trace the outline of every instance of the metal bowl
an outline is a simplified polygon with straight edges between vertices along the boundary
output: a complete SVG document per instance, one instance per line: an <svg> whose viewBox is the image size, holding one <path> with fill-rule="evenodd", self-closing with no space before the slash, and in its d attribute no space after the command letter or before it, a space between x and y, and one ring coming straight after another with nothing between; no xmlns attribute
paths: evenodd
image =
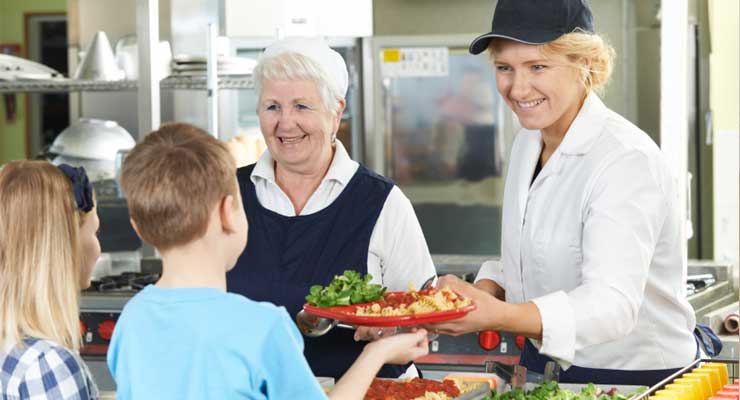
<svg viewBox="0 0 740 400"><path fill-rule="evenodd" d="M49 151L58 155L95 160L107 160L113 163L119 150L128 150L134 147L135 141L131 135L114 121L90 118L81 118L77 123L73 124L60 133L54 141Z"/></svg>
<svg viewBox="0 0 740 400"><path fill-rule="evenodd" d="M113 161L105 160L98 160L65 156L60 154L51 161L53 165L67 164L76 167L84 167L87 174L91 182L98 182L106 180L111 180L115 178L115 164Z"/></svg>

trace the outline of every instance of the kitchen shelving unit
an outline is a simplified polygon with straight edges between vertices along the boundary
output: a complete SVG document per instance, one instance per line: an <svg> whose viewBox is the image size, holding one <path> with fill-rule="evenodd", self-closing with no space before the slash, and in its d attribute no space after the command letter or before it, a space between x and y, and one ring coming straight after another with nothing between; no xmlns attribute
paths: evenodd
<svg viewBox="0 0 740 400"><path fill-rule="evenodd" d="M54 80L0 81L0 93L44 93L67 92L100 92L133 91L138 89L138 82L130 80L118 81L86 81L67 79L56 79ZM207 80L205 76L170 76L160 81L160 88L166 90L207 90ZM254 89L254 84L251 74L241 76L218 76L218 86L220 90L231 90Z"/></svg>
<svg viewBox="0 0 740 400"><path fill-rule="evenodd" d="M52 80L34 80L12 81L0 81L0 93L52 93L56 92L109 91L114 91L137 90L137 81L117 81L113 82L95 81L82 81L67 79L54 79Z"/></svg>

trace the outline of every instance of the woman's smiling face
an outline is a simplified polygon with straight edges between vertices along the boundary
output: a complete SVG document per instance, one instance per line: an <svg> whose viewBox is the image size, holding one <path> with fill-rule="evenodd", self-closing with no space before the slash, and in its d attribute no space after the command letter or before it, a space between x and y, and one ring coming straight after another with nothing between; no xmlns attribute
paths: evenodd
<svg viewBox="0 0 740 400"><path fill-rule="evenodd" d="M258 115L262 132L271 155L280 166L290 169L299 170L311 169L323 161L327 152L331 154L332 148L331 137L338 128L343 108L340 100L340 110L336 113L328 110L322 101L317 84L309 80L269 80L262 83L260 102L258 106Z"/></svg>
<svg viewBox="0 0 740 400"><path fill-rule="evenodd" d="M495 66L497 89L518 118L524 129L551 131L564 134L577 114L586 95L581 72L568 61L565 56L545 59L540 52L539 46L520 43L512 40L497 40L493 49L493 59Z"/></svg>

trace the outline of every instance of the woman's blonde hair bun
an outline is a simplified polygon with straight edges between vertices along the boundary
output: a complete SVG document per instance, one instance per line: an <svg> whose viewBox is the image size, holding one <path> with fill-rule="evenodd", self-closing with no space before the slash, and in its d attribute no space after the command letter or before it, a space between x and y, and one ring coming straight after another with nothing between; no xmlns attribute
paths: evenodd
<svg viewBox="0 0 740 400"><path fill-rule="evenodd" d="M602 92L609 81L611 75L614 59L616 55L612 46L601 35L583 32L574 32L563 35L554 41L541 45L541 53L547 58L552 58L559 55L564 56L577 68L583 72L584 84L587 90Z"/></svg>

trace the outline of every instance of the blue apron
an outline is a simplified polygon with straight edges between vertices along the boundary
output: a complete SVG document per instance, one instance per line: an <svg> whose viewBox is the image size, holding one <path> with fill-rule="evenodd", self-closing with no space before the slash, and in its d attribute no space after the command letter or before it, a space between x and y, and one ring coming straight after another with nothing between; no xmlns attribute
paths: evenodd
<svg viewBox="0 0 740 400"><path fill-rule="evenodd" d="M565 371L560 371L560 382L569 383L584 383L651 386L656 384L679 370L681 368L671 369L647 370L622 370L586 368L573 365ZM529 340L525 340L525 346L522 352L519 363L529 370L542 374L548 361L553 361L550 357L540 354L538 350ZM722 345L718 337L707 327L698 324L694 331L697 344L697 351L696 358L700 357L699 346L702 346L708 356L717 356L721 350Z"/></svg>
<svg viewBox="0 0 740 400"><path fill-rule="evenodd" d="M335 275L340 275L346 270L354 270L366 274L370 237L393 183L385 178L373 173L361 165L337 199L325 209L310 215L287 217L264 208L258 201L253 183L250 178L254 165L238 169L237 176L249 226L247 246L234 267L227 275L227 289L256 301L266 301L285 307L293 320L305 301L311 285L328 285ZM354 342L354 331L336 328L320 338L305 338L305 355L314 375L338 378L346 372L362 351L365 342ZM385 365L377 376L396 378L404 372L407 366Z"/></svg>

